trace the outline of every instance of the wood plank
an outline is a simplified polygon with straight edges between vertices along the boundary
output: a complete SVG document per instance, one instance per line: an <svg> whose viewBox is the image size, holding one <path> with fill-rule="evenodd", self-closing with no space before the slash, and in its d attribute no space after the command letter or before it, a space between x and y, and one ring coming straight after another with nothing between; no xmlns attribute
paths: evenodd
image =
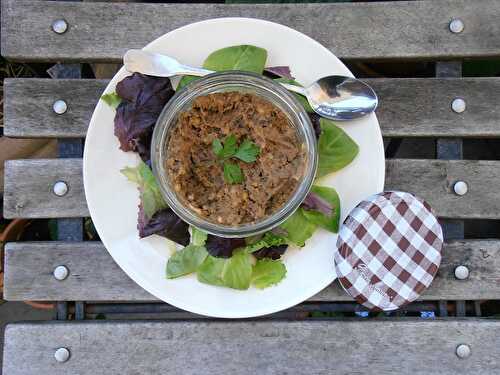
<svg viewBox="0 0 500 375"><path fill-rule="evenodd" d="M45 138L80 138L85 136L94 109L108 81L88 79L83 80L67 79L5 79L4 84L4 135L12 137ZM64 100L68 108L64 114L56 114L53 110L53 103L58 100Z"/></svg>
<svg viewBox="0 0 500 375"><path fill-rule="evenodd" d="M82 159L38 159L36 160L11 160L5 162L4 214L6 218L20 217L33 218L43 218L80 217L89 215L84 193L82 170ZM59 197L53 193L53 185L59 181L65 181L69 188L65 196Z"/></svg>
<svg viewBox="0 0 500 375"><path fill-rule="evenodd" d="M500 78L437 79L367 79L379 95L380 103L377 113L384 137L500 137L500 109L497 103L496 93L500 92ZM85 137L90 119L96 103L107 84L108 80L65 80L43 79L7 79L4 84L5 96L5 123L4 132L6 136L35 138L42 137L53 137L64 138ZM467 104L467 110L459 115L451 110L451 101L457 97L463 98ZM58 98L67 101L68 109L65 114L58 115L53 112L52 105Z"/></svg>
<svg viewBox="0 0 500 375"><path fill-rule="evenodd" d="M500 3L496 0L484 0L477 2L457 0L410 1L348 4L258 4L137 4L62 2L22 0L3 0L2 5L2 54L5 58L28 61L118 61L128 48L139 48L167 32L190 23L213 18L228 17L248 17L265 19L289 26L314 38L341 58L366 60L403 58L408 59L441 59L463 57L491 57L500 55L500 25L497 21L500 17ZM62 36L51 31L51 22L61 18L66 19L70 27ZM465 25L464 31L457 35L449 31L449 22L454 18L461 18Z"/></svg>
<svg viewBox="0 0 500 375"><path fill-rule="evenodd" d="M493 188L500 185L500 161L486 161L389 159L386 163L386 190L400 190L414 193L428 201L438 215L443 218L451 218L500 219L500 201L497 190ZM85 201L82 177L82 159L62 159L58 160L17 160L5 162L4 217L9 218L22 217L26 218L63 217L73 217L88 216L88 210ZM52 193L52 185L59 180L67 181L70 189L66 196L58 197ZM457 196L453 191L453 184L458 180L466 181L470 191L464 196Z"/></svg>
<svg viewBox="0 0 500 375"><path fill-rule="evenodd" d="M396 373L429 374L494 374L500 365L498 350L500 342L500 322L480 319L443 319L431 321L410 319L402 320L301 321L297 322L276 321L256 322L140 322L24 323L9 325L6 330L4 375L34 374L100 374L105 367L107 374L150 374L154 373L177 374L249 374L261 373L272 374L382 374ZM66 347L72 355L66 363L58 363L53 356L55 348ZM472 355L468 358L460 360L456 355L456 347L464 343L470 346Z"/></svg>
<svg viewBox="0 0 500 375"><path fill-rule="evenodd" d="M7 244L6 249L4 299L13 301L25 300L64 301L68 300L107 301L151 301L156 299L133 282L116 264L100 242L20 242ZM443 260L437 275L431 286L422 296L422 300L460 299L465 300L500 299L500 240L461 240L447 243L443 250ZM352 300L335 281L329 287L309 300L327 302ZM57 281L51 274L58 265L65 265L70 271L68 278L63 281ZM454 275L454 270L459 264L469 268L470 274L468 280L457 280Z"/></svg>

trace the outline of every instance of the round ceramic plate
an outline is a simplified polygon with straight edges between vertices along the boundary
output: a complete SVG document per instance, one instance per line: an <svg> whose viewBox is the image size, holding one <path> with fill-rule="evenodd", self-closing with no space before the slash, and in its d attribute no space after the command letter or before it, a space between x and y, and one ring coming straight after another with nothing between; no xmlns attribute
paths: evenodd
<svg viewBox="0 0 500 375"><path fill-rule="evenodd" d="M190 312L214 317L237 318L260 316L288 308L313 296L329 285L335 278L333 258L337 235L319 229L302 249L290 248L284 256L287 272L286 278L277 285L263 290L252 288L242 291L202 284L193 275L171 280L165 278L165 269L172 247L167 240L156 235L139 240L137 228L137 214L139 198L137 187L126 179L119 171L124 167L138 165L139 159L136 153L119 151L119 143L113 133L113 123L115 111L100 100L92 117L85 144L83 171L86 198L93 221L103 243L115 261L140 286L159 299ZM149 44L143 49L170 55L182 62L195 66L201 66L205 58L215 50L232 45L249 44L265 48L268 52L267 66L289 65L296 80L306 85L321 77L334 74L352 76L351 72L331 52L309 37L285 26L263 20L240 18L222 18L191 24L168 33ZM360 120L338 123L359 145L360 151L356 159L344 169L321 179L318 183L336 188L341 200L343 221L352 208L364 198L383 190L385 167L383 143L377 117L373 114ZM104 92L114 92L116 83L129 74L122 68L111 81Z"/></svg>

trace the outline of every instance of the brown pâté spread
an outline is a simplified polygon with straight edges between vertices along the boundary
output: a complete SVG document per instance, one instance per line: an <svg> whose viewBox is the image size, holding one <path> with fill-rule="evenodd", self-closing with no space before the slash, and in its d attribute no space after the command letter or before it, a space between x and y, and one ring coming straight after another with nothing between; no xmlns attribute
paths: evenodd
<svg viewBox="0 0 500 375"><path fill-rule="evenodd" d="M258 221L278 210L288 201L298 185L304 171L304 152L298 139L296 131L285 114L276 106L263 98L249 93L231 92L222 92L199 97L195 99L190 109L180 114L171 134L167 147L166 169L173 187L183 203L199 215L212 222L227 225L235 225ZM225 180L223 164L214 152L212 146L215 139L223 141L229 136L236 137L238 146L245 140L251 140L260 150L255 162L246 162L233 158L230 162L239 166L243 176L241 183L229 183Z"/></svg>

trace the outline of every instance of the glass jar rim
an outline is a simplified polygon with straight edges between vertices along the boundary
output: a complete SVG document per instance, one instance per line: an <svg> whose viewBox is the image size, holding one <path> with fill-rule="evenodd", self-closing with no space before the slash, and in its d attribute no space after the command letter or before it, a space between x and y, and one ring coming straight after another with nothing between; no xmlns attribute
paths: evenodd
<svg viewBox="0 0 500 375"><path fill-rule="evenodd" d="M158 182L162 195L171 209L185 222L209 233L222 237L247 237L268 231L280 224L293 214L305 198L311 187L315 178L318 161L315 131L308 114L295 96L279 84L268 78L253 73L237 71L229 71L210 74L190 83L176 93L165 106L158 119L153 134L151 148L151 157L153 172ZM166 144L168 140L169 131L175 126L178 114L197 97L221 91L230 86L255 90L268 93L286 109L286 114L294 124L298 133L302 136L305 146L305 169L301 180L289 200L276 211L259 221L230 226L215 223L207 220L186 207L170 187L163 161L166 157Z"/></svg>

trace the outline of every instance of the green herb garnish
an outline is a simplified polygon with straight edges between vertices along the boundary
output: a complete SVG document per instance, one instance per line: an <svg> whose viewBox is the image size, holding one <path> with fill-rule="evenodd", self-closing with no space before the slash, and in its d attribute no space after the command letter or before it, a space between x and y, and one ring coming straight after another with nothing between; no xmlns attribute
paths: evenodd
<svg viewBox="0 0 500 375"><path fill-rule="evenodd" d="M233 163L228 160L231 158L236 158L247 163L255 162L260 152L260 148L250 140L246 139L237 147L237 138L233 135L230 135L225 138L223 143L218 139L213 140L212 145L212 150L219 160L223 161L224 178L227 183L232 184L238 184L243 182L244 176L242 171L238 164Z"/></svg>

